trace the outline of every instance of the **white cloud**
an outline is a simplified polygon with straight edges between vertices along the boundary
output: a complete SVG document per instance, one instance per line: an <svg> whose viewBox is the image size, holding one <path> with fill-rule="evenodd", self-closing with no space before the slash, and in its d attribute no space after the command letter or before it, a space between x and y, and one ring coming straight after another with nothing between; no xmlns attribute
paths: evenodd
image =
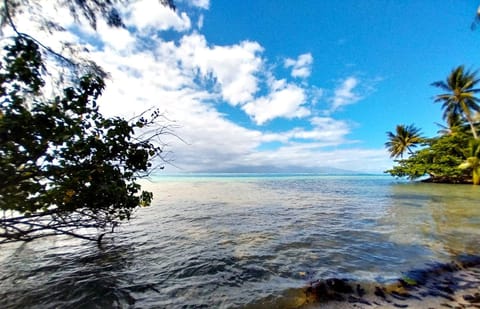
<svg viewBox="0 0 480 309"><path fill-rule="evenodd" d="M304 78L309 77L311 73L311 66L313 62L313 58L311 54L309 53L308 53L300 55L295 61L295 59L287 58L284 62L285 69L286 68L292 68L291 76L293 77L297 77Z"/></svg>
<svg viewBox="0 0 480 309"><path fill-rule="evenodd" d="M273 133L264 133L262 136L262 142L280 142L286 144L290 144L301 141L310 143L310 142L314 141L315 148L331 146L336 146L348 143L352 143L355 141L350 141L345 137L351 132L351 124L343 120L338 120L328 117L313 117L310 121L312 128L308 130L302 127L298 127L288 131Z"/></svg>
<svg viewBox="0 0 480 309"><path fill-rule="evenodd" d="M130 49L134 47L136 41L134 36L126 29L122 28L114 28L110 27L103 21L99 21L97 24L97 32L95 35L100 37L101 41L108 47L116 50L119 52L123 52Z"/></svg>
<svg viewBox="0 0 480 309"><path fill-rule="evenodd" d="M252 165L257 166L267 165L274 166L300 166L309 168L328 167L364 172L381 172L391 167L391 162L386 158L388 157L384 149L366 149L358 148L330 150L328 151L320 149L325 145L313 143L299 143L285 146L273 151L255 152L246 158Z"/></svg>
<svg viewBox="0 0 480 309"><path fill-rule="evenodd" d="M103 53L96 55L101 57L106 68L108 67L113 77L99 103L103 112L109 115L123 115L129 118L151 107L158 107L168 119L174 120L175 134L182 138L184 142L172 136L162 136L162 141L169 145L167 151L172 151L173 164L177 165L184 171L207 169L215 167L225 167L236 164L239 159L248 154L260 144L261 132L247 129L227 120L211 105L206 103L212 99L212 94L198 88L188 81L189 75L175 67L175 61L170 60L158 61L154 56L147 53L135 55L125 55L112 58L111 54ZM133 67L137 67L140 74L132 73ZM128 63L129 68L125 70L125 63Z"/></svg>
<svg viewBox="0 0 480 309"><path fill-rule="evenodd" d="M233 105L246 102L253 99L254 95L258 89L258 79L256 75L261 71L262 65L262 59L257 55L264 50L257 42L244 41L230 46L217 46L209 47L204 36L194 33L194 34L183 37L177 50L177 54L184 68L193 72L199 72L201 77L206 80L213 79L215 83L219 85L223 99Z"/></svg>
<svg viewBox="0 0 480 309"><path fill-rule="evenodd" d="M177 31L185 31L191 29L191 23L190 19L185 12L176 12L163 5L157 0L140 0L133 2L122 11L126 15L125 23L129 26L135 26L141 31L149 29L158 31L159 30L166 30L173 29Z"/></svg>
<svg viewBox="0 0 480 309"><path fill-rule="evenodd" d="M304 117L310 115L310 111L304 106L306 97L304 89L292 84L288 84L283 87L273 91L267 96L261 97L242 106L242 108L248 115L252 117L255 122L260 125L268 121L278 117L283 117L288 119Z"/></svg>
<svg viewBox="0 0 480 309"><path fill-rule="evenodd" d="M198 29L202 29L203 28L204 20L204 16L203 14L199 16L197 23L197 27Z"/></svg>
<svg viewBox="0 0 480 309"><path fill-rule="evenodd" d="M324 96L324 89L318 88L314 86L312 86L309 90L309 97L312 104L313 105L317 104L320 99Z"/></svg>
<svg viewBox="0 0 480 309"><path fill-rule="evenodd" d="M196 7L203 9L208 9L210 4L210 1L208 0L190 0L190 4Z"/></svg>
<svg viewBox="0 0 480 309"><path fill-rule="evenodd" d="M89 33L83 34L100 40L104 48L94 49L90 56L112 76L103 95L99 101L102 112L110 115L120 115L128 118L152 107L157 107L178 125L175 131L185 142L168 135L162 137L173 152L174 163L185 171L195 171L253 165L318 167L325 166L356 170L377 171L387 168L391 164L384 150L341 149L344 145L355 143L347 138L352 128L351 123L330 117L312 117L308 127L299 125L283 132L268 132L268 127L254 130L232 121L217 110L218 101L223 101L244 112L258 124L264 124L276 118L301 118L311 116L311 106L324 92L306 84L299 85L292 82L290 75L283 79L273 75L273 71L268 69L268 61L263 54L263 47L257 42L243 41L236 44L221 46L209 44L206 37L192 30L190 19L185 13L177 13L160 6L158 10L153 10L150 1L136 1L125 21L128 25L137 29L137 34L123 29L110 29L99 23L98 34ZM335 91L335 97L331 100L333 110L360 99L364 94L357 89L361 82L356 77L348 77ZM313 60L311 54L304 54L295 59L287 59L283 64L292 70L292 78L309 77ZM186 31L190 33L180 33L181 39L174 41L166 41L155 35L150 36L149 49L139 49L140 37L147 37L154 29ZM74 42L80 40L71 33L65 33L46 38L46 42L55 46L61 38ZM274 151L261 150L262 143L277 142L281 145ZM199 8L208 8L210 1L192 1Z"/></svg>
<svg viewBox="0 0 480 309"><path fill-rule="evenodd" d="M293 137L297 138L318 140L323 141L328 141L340 144L345 142L345 137L350 131L350 127L346 121L340 120L336 120L332 118L328 117L315 117L311 119L311 123L314 127L313 130L307 131L303 130L295 132Z"/></svg>
<svg viewBox="0 0 480 309"><path fill-rule="evenodd" d="M345 79L341 84L341 85L336 88L334 92L334 96L332 100L331 110L334 111L346 105L352 104L356 102L362 98L359 94L355 93L354 90L359 84L359 80L352 76Z"/></svg>

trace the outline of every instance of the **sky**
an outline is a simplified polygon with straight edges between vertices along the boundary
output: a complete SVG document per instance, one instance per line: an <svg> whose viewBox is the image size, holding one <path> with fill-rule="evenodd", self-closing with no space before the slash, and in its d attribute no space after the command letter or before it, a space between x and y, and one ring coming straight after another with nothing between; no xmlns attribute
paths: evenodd
<svg viewBox="0 0 480 309"><path fill-rule="evenodd" d="M433 97L441 92L430 84L446 78L453 68L462 64L473 70L480 69L480 28L473 32L470 27L479 3L465 0L362 0L325 1L249 0L177 0L175 12L159 4L159 0L139 0L119 9L127 29L112 29L100 21L96 32L84 24L75 24L68 13L44 7L52 17L62 23L68 31L40 38L53 46L61 41L72 41L90 50L85 56L94 60L110 74L106 90L100 101L101 111L110 116L132 117L150 108L158 108L164 115L176 136L168 135L162 137L169 163L164 166L167 172L258 171L288 168L292 171L316 171L323 167L380 174L394 164L384 146L387 131L393 131L397 124L416 124L426 136L435 136L442 121L441 105L433 103ZM18 21L20 29L35 31L28 17Z"/></svg>

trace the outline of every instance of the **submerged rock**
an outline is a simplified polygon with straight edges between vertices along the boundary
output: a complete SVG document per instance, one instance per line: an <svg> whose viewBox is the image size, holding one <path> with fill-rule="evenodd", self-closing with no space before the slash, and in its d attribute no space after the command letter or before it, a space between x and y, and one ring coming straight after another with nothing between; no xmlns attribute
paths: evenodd
<svg viewBox="0 0 480 309"><path fill-rule="evenodd" d="M471 296L473 295L465 295L464 294L463 299L471 303L480 303L480 293L475 293L475 295Z"/></svg>
<svg viewBox="0 0 480 309"><path fill-rule="evenodd" d="M342 301L346 299L345 297L340 294L352 294L354 290L350 285L346 279L330 278L323 281L318 281L312 282L310 287L308 288L307 293L313 295L316 300L323 301L333 300Z"/></svg>
<svg viewBox="0 0 480 309"><path fill-rule="evenodd" d="M318 304L332 304L326 307L359 308L366 308L365 306L388 308L432 308L443 307L458 308L475 307L480 308L480 256L463 255L457 258L457 260L449 263L436 263L422 269L415 269L406 273L403 277L389 284L384 285L365 282L357 282L340 278L331 278L311 282L305 290L306 299Z"/></svg>

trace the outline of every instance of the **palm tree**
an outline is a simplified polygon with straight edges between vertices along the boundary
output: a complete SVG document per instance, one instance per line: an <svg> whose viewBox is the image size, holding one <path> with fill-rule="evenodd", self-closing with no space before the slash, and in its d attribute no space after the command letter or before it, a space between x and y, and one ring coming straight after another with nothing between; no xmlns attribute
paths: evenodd
<svg viewBox="0 0 480 309"><path fill-rule="evenodd" d="M443 125L439 123L435 122L435 124L442 128L436 133L443 135L453 135L459 132L464 130L464 122L461 118L459 114L449 114L447 117L446 121L446 125Z"/></svg>
<svg viewBox="0 0 480 309"><path fill-rule="evenodd" d="M470 143L467 155L466 154L467 159L461 164L460 164L459 168L464 169L471 168L472 170L472 176L473 184L478 185L480 184L480 140L472 139Z"/></svg>
<svg viewBox="0 0 480 309"><path fill-rule="evenodd" d="M465 71L464 66L459 66L452 71L445 81L438 81L431 84L448 92L446 93L437 95L435 98L435 102L443 102L442 108L444 109L443 119L447 120L451 117L457 117L454 115L459 115L469 123L473 135L476 140L478 137L473 118L473 113L480 111L480 106L477 104L480 100L475 95L480 89L473 89L480 80L476 78L476 72Z"/></svg>
<svg viewBox="0 0 480 309"><path fill-rule="evenodd" d="M403 155L407 150L409 154L413 154L411 148L415 147L424 140L421 136L420 129L416 128L413 124L407 126L403 125L396 125L396 133L387 132L387 134L389 141L385 143L385 145L390 153L390 157L398 158L399 156L403 159Z"/></svg>

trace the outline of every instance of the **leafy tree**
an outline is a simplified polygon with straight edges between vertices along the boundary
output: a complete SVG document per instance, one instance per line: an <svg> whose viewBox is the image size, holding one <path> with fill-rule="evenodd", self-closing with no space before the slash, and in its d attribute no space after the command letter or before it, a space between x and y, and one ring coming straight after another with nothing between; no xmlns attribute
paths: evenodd
<svg viewBox="0 0 480 309"><path fill-rule="evenodd" d="M472 180L473 184L478 185L480 184L480 140L470 140L469 148L466 153L466 160L461 164L459 166L460 169L472 169Z"/></svg>
<svg viewBox="0 0 480 309"><path fill-rule="evenodd" d="M388 132L389 141L385 144L393 157L397 158L402 156L408 149L410 156L406 159L396 160L397 165L386 172L394 176L405 177L414 179L429 175L429 182L463 183L472 182L479 185L480 178L479 139L477 138L476 125L478 114L480 108L477 103L479 99L474 96L479 90L474 88L478 81L473 72L465 71L463 66L459 66L447 77L446 81L439 81L432 84L449 92L436 96L435 102L443 102L444 118L447 124L438 132L442 135L435 138L425 139L419 138L419 129L412 126L397 125L396 134ZM410 151L409 144L423 142L425 147L415 152Z"/></svg>
<svg viewBox="0 0 480 309"><path fill-rule="evenodd" d="M38 31L47 33L54 36L56 32L68 31L54 19L43 14L42 8L45 4L45 0L0 0L0 34L4 28L9 27L13 30L16 36L20 36L32 40L41 47L40 52L42 53L44 61L54 62L58 65L60 70L58 80L53 80L61 84L70 81L75 83L79 82L79 77L88 73L92 73L106 78L107 76L97 64L79 55L86 49L74 45L70 42L60 41L62 47L60 51L55 50L39 41L33 36L22 31L16 27L15 20L17 17L21 18L23 13L30 13L32 20L37 26ZM105 20L110 27L125 27L122 17L117 8L122 5L134 2L137 0L48 0L49 4L56 8L64 7L69 11L72 17L76 22L81 23L85 21L91 28L96 29L99 19ZM173 0L156 0L163 5L173 10L177 10Z"/></svg>
<svg viewBox="0 0 480 309"><path fill-rule="evenodd" d="M460 169L459 165L466 159L463 151L471 138L467 131L460 131L456 134L451 134L445 135L435 138L425 140L426 146L406 159L395 161L399 164L386 172L394 176L403 177L414 179L429 175L430 177L429 181L434 182L462 183L467 182L471 177L467 170Z"/></svg>
<svg viewBox="0 0 480 309"><path fill-rule="evenodd" d="M403 157L403 155L407 150L411 154L413 154L411 148L415 147L422 142L423 138L421 136L420 129L416 128L413 124L408 126L402 125L397 125L395 133L391 132L387 132L387 134L389 141L384 144L388 149L390 153L391 157Z"/></svg>
<svg viewBox="0 0 480 309"><path fill-rule="evenodd" d="M445 81L438 81L431 84L447 92L436 96L435 102L441 102L443 103L442 107L444 111L443 115L444 119L454 118L460 116L469 123L474 138L477 140L478 136L473 117L475 112L480 112L480 107L478 104L480 100L474 95L480 91L474 87L478 84L479 80L476 76L476 72L465 71L464 66L459 66L454 69Z"/></svg>
<svg viewBox="0 0 480 309"><path fill-rule="evenodd" d="M12 26L16 35L6 42L0 67L0 208L3 212L0 222L0 243L16 241L27 241L46 236L64 234L91 240L100 240L106 231L112 231L121 221L130 219L134 211L140 206L149 206L153 196L151 192L143 191L137 180L151 173L153 160L162 156L160 136L171 133L169 126L157 127L161 116L156 110L148 117L141 116L128 120L119 117L109 118L103 116L98 110L97 101L104 89L106 76L96 64L90 63L85 70L74 72L78 75L74 83L58 84L61 93L51 98L46 98L43 90L48 76L46 68L47 57L53 55L57 59L77 66L76 61L67 58L43 45L31 36L16 29L12 17L22 9L30 9L42 1L3 0L3 21ZM101 17L121 1L76 1L57 1L68 6L74 16L79 11L95 26L97 12Z"/></svg>
<svg viewBox="0 0 480 309"><path fill-rule="evenodd" d="M150 159L161 154L161 148L153 143L151 139L163 132L156 132L144 139L135 138L135 132L152 123L160 114L154 113L149 121L142 117L132 122L119 118L106 118L99 113L96 102L104 88L104 82L100 77L92 75L83 76L77 86L64 89L62 95L46 101L39 94L44 82L40 73L43 62L34 41L18 37L13 45L7 47L7 53L2 64L4 70L0 75L1 112L0 117L0 206L5 215L0 221L0 235L4 241L25 240L63 233L89 239L93 238L74 232L80 228L106 229L115 227L121 220L129 219L132 213L139 205L146 206L151 203L152 193L141 190L136 178L146 174L151 166Z"/></svg>

